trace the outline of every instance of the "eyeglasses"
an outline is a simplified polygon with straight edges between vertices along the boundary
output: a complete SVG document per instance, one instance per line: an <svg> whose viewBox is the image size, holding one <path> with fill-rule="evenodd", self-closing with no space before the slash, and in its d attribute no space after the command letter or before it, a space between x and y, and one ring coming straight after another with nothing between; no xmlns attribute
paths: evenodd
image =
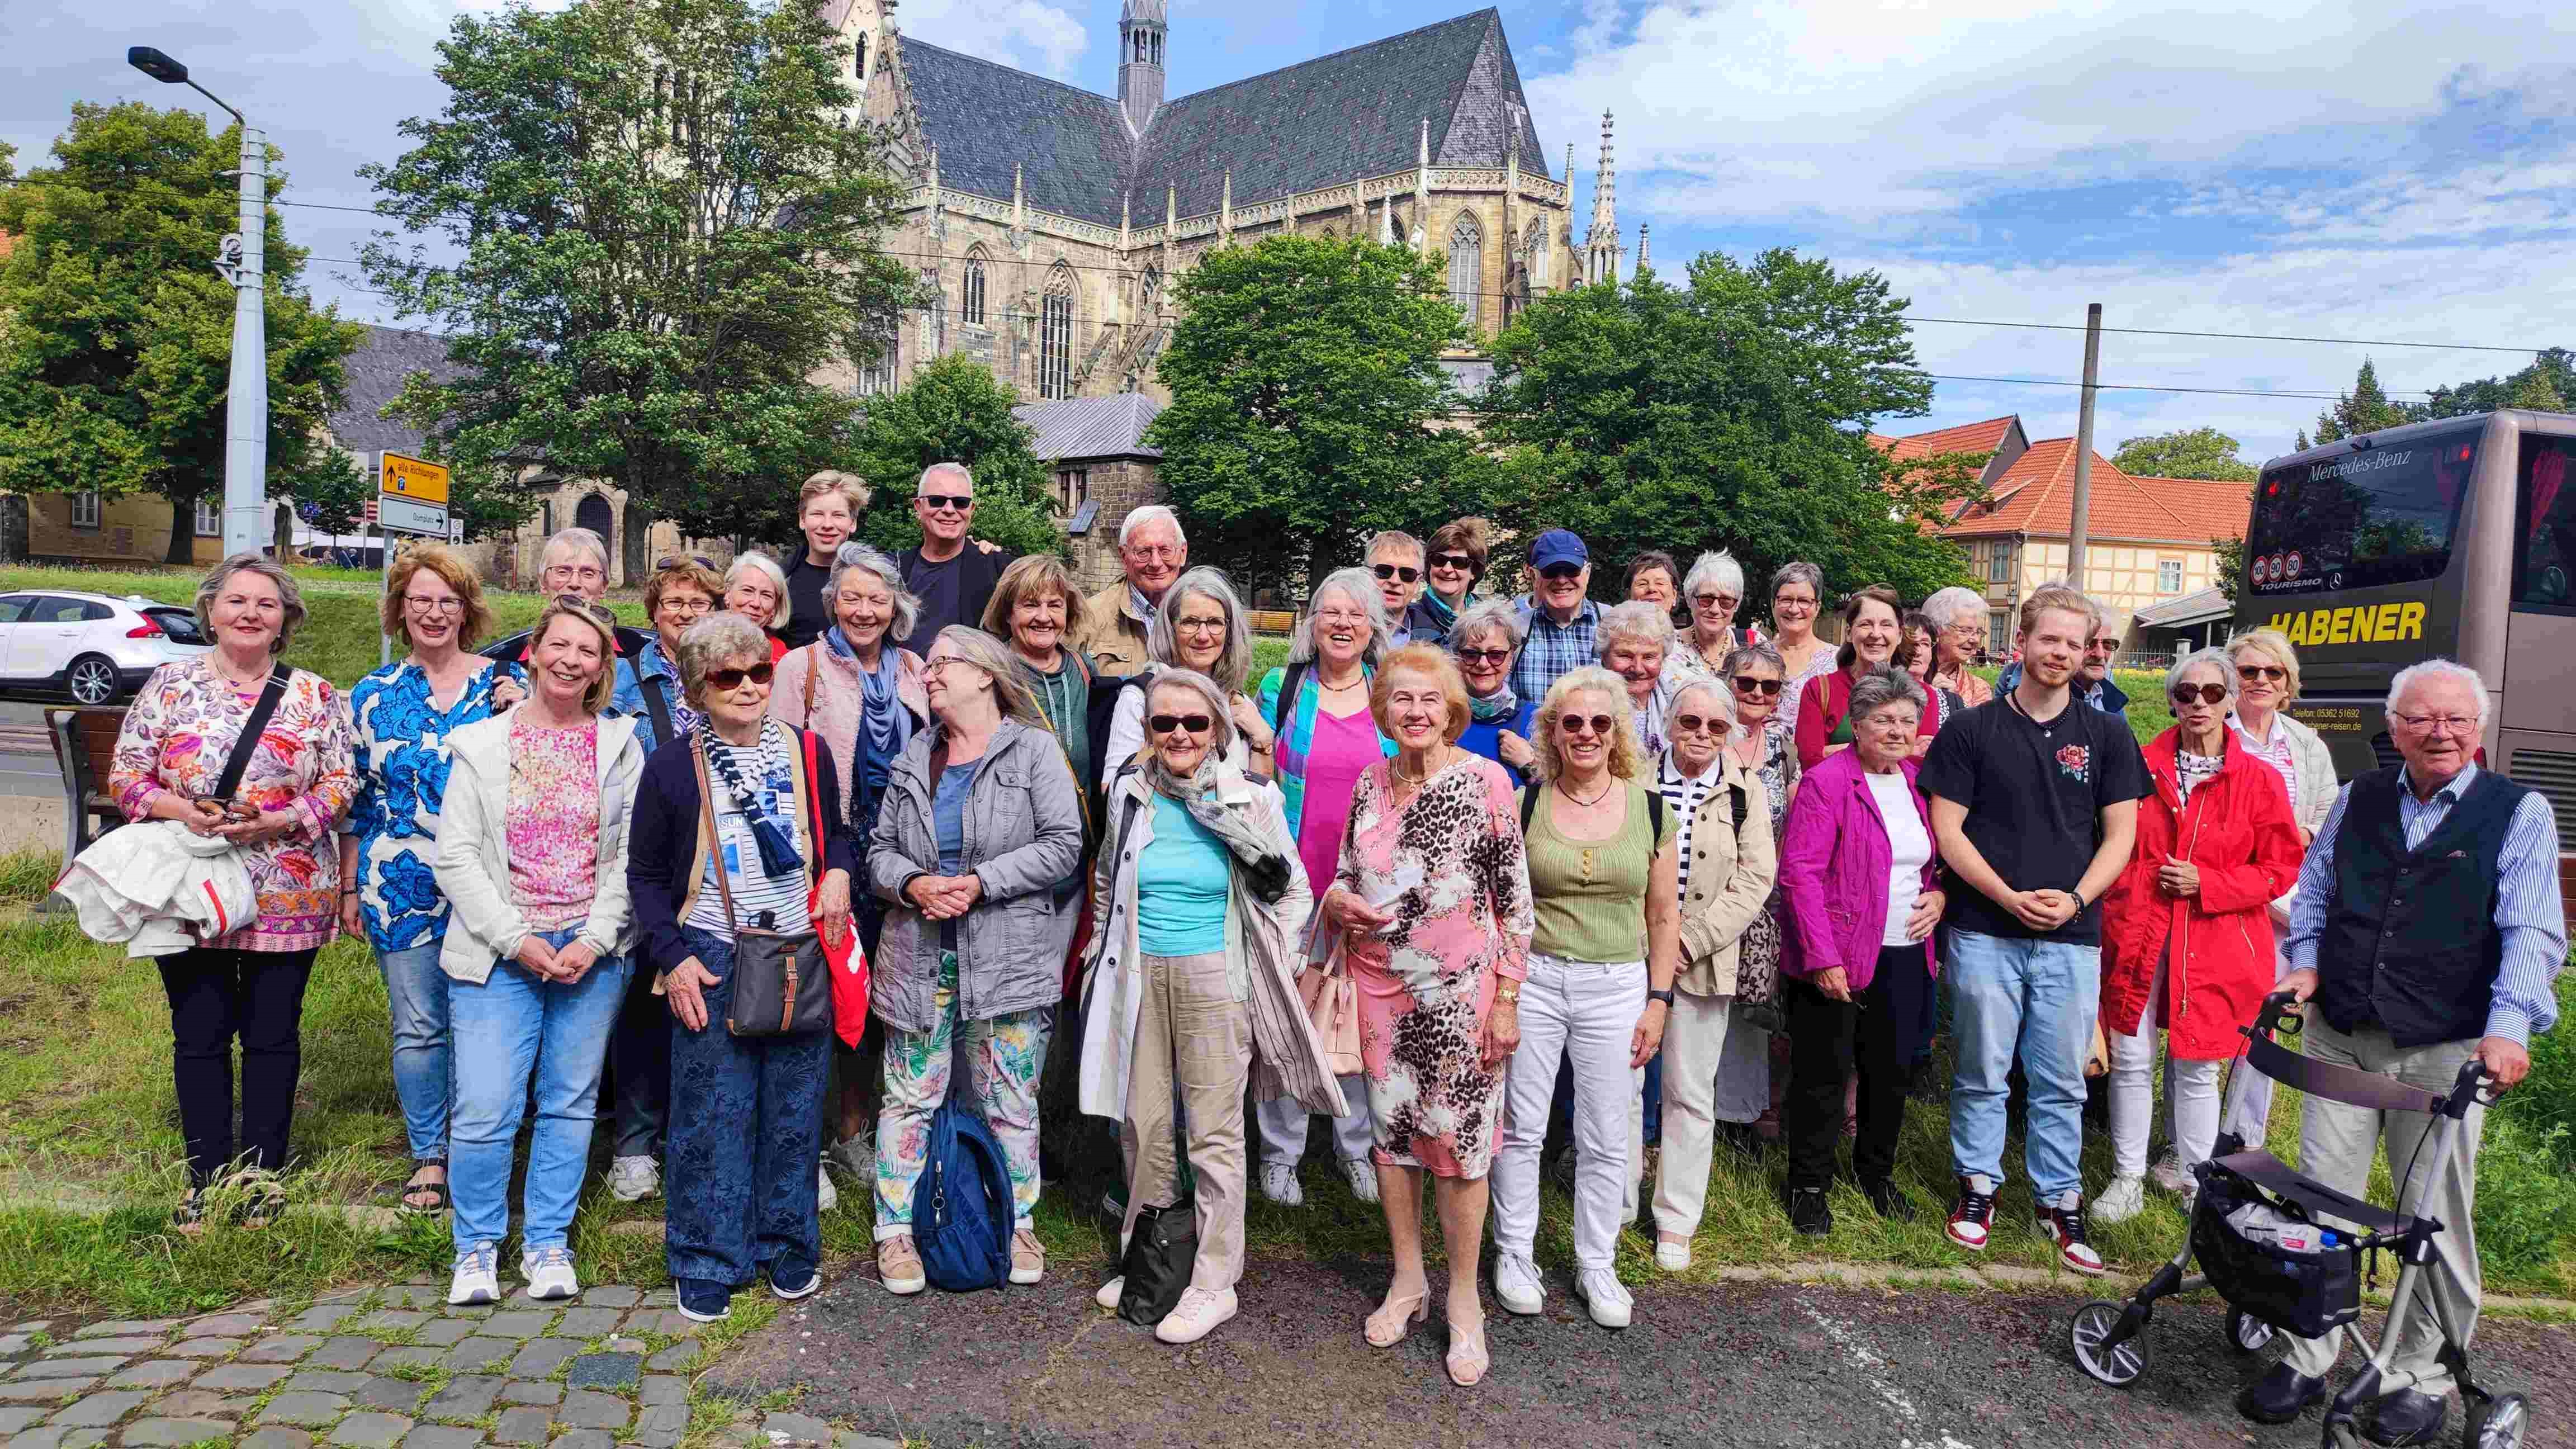
<svg viewBox="0 0 2576 1449"><path fill-rule="evenodd" d="M2236 671L2240 679L2247 682L2274 681L2286 681L2288 674L2286 668L2275 666L2253 665L2238 665Z"/></svg>
<svg viewBox="0 0 2576 1449"><path fill-rule="evenodd" d="M2087 645L2087 653L2112 654L2118 652L2121 643L2116 639L2102 638L2093 641Z"/></svg>
<svg viewBox="0 0 2576 1449"><path fill-rule="evenodd" d="M675 555L662 557L655 562L656 571L675 568L685 564L693 564L711 571L716 570L717 566L714 560L704 555L693 554L684 556Z"/></svg>
<svg viewBox="0 0 2576 1449"><path fill-rule="evenodd" d="M1567 734L1580 734L1587 733L1594 736L1607 736L1616 723L1614 715L1598 714L1587 716L1567 714L1559 717L1560 728Z"/></svg>
<svg viewBox="0 0 2576 1449"><path fill-rule="evenodd" d="M1693 596L1693 604L1699 608L1720 609L1731 612L1737 608L1741 602L1740 597L1713 593L1701 593Z"/></svg>
<svg viewBox="0 0 2576 1449"><path fill-rule="evenodd" d="M1148 723L1153 733L1166 735L1184 731L1193 735L1206 735L1212 727L1213 720L1208 714L1195 713L1186 715L1157 714L1150 717Z"/></svg>
<svg viewBox="0 0 2576 1449"><path fill-rule="evenodd" d="M1373 572L1379 580L1399 580L1406 583L1415 582L1420 576L1421 570L1415 567L1384 564L1373 565Z"/></svg>
<svg viewBox="0 0 2576 1449"><path fill-rule="evenodd" d="M1222 617L1185 616L1174 620L1175 631L1198 635L1220 635L1227 629L1228 621Z"/></svg>
<svg viewBox="0 0 2576 1449"><path fill-rule="evenodd" d="M2198 686L2182 685L2175 687L2171 692L2171 698L2177 708L2187 707L2195 701L2214 706L2223 702L2227 696L2227 689L2221 684L2212 683Z"/></svg>
<svg viewBox="0 0 2576 1449"><path fill-rule="evenodd" d="M605 570L593 565L556 564L547 566L542 570L542 577L549 579L563 577L581 581L600 581L606 578Z"/></svg>
<svg viewBox="0 0 2576 1449"><path fill-rule="evenodd" d="M1140 562L1178 561L1183 555L1182 549L1171 545L1151 544L1121 545L1122 557Z"/></svg>
<svg viewBox="0 0 2576 1449"><path fill-rule="evenodd" d="M975 501L971 495L918 495L916 502L932 510L946 509L956 511L965 511L971 509Z"/></svg>
<svg viewBox="0 0 2576 1449"><path fill-rule="evenodd" d="M1716 733L1725 727L1726 721L1717 717L1692 714L1676 714L1670 718L1675 734L1689 734Z"/></svg>
<svg viewBox="0 0 2576 1449"><path fill-rule="evenodd" d="M1544 567L1539 571L1543 579L1555 582L1560 582L1578 579L1584 572L1586 566L1577 564L1557 564Z"/></svg>
<svg viewBox="0 0 2576 1449"><path fill-rule="evenodd" d="M2418 715L2392 712L2392 716L2418 733L2463 735L2475 732L2480 724L2476 717L2453 715Z"/></svg>
<svg viewBox="0 0 2576 1449"><path fill-rule="evenodd" d="M714 609L713 603L700 596L671 596L660 600L656 613L672 613L692 617L705 615Z"/></svg>
<svg viewBox="0 0 2576 1449"><path fill-rule="evenodd" d="M723 668L707 670L702 679L703 686L722 692L730 691L739 687L747 680L754 684L765 686L771 683L775 667L767 661L742 668Z"/></svg>
<svg viewBox="0 0 2576 1449"><path fill-rule="evenodd" d="M433 615L445 613L461 613L466 606L464 600L455 597L427 598L407 594L402 598L405 605L414 613Z"/></svg>
<svg viewBox="0 0 2576 1449"><path fill-rule="evenodd" d="M1462 649L1457 651L1456 657L1463 663L1497 664L1507 662L1511 657L1512 651L1508 649Z"/></svg>
<svg viewBox="0 0 2576 1449"><path fill-rule="evenodd" d="M1358 627L1365 627L1369 622L1368 616L1357 611L1321 611L1314 616L1316 621L1320 623Z"/></svg>
<svg viewBox="0 0 2576 1449"><path fill-rule="evenodd" d="M1470 556L1457 553L1432 554L1427 561L1430 568L1437 569L1444 569L1473 572L1477 566Z"/></svg>
<svg viewBox="0 0 2576 1449"><path fill-rule="evenodd" d="M1739 694L1758 694L1765 697L1777 697L1783 692L1785 685L1781 679L1763 679L1746 676L1736 676L1729 682Z"/></svg>

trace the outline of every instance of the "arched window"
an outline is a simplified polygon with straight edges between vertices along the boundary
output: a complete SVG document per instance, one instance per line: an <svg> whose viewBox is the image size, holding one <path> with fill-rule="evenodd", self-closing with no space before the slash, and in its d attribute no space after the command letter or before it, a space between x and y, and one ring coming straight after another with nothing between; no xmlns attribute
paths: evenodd
<svg viewBox="0 0 2576 1449"><path fill-rule="evenodd" d="M1450 298L1463 314L1467 325L1472 328L1479 324L1481 317L1482 285L1481 230L1472 213L1462 213L1454 226L1448 249Z"/></svg>
<svg viewBox="0 0 2576 1449"><path fill-rule="evenodd" d="M1162 285L1162 278L1158 267L1149 266L1141 277L1139 288L1139 314L1147 318L1154 316L1159 305L1159 297Z"/></svg>
<svg viewBox="0 0 2576 1449"><path fill-rule="evenodd" d="M868 38L864 33L855 37L855 49L854 74L856 79L863 82L867 79Z"/></svg>
<svg viewBox="0 0 2576 1449"><path fill-rule="evenodd" d="M985 296L985 261L981 247L971 248L965 261L961 284L961 320L967 324L982 325L986 323Z"/></svg>
<svg viewBox="0 0 2576 1449"><path fill-rule="evenodd" d="M1545 229L1541 222L1533 221L1527 229L1524 246L1529 279L1534 288L1548 285L1548 252Z"/></svg>
<svg viewBox="0 0 2576 1449"><path fill-rule="evenodd" d="M1074 304L1074 283L1070 270L1060 262L1051 274L1041 308L1039 335L1039 390L1041 398L1051 400L1070 397L1070 358Z"/></svg>

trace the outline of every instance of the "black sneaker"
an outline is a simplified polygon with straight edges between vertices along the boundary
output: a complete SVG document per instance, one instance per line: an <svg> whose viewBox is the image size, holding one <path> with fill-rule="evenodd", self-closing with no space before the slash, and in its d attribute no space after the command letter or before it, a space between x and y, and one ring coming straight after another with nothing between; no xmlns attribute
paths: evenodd
<svg viewBox="0 0 2576 1449"><path fill-rule="evenodd" d="M2037 1205L2037 1225L2040 1231L2057 1245L2060 1264L2070 1271L2085 1276L2101 1276L2107 1271L2103 1259L2089 1242L2084 1201L2080 1190L2069 1189L2054 1202L2041 1201Z"/></svg>
<svg viewBox="0 0 2576 1449"><path fill-rule="evenodd" d="M1833 1228L1833 1215L1824 1189L1792 1189L1787 1193L1787 1212L1793 1228L1802 1235L1820 1237L1830 1234Z"/></svg>
<svg viewBox="0 0 2576 1449"><path fill-rule="evenodd" d="M2364 1427L2364 1436L2374 1443L2385 1446L2406 1446L2428 1444L2439 1435L2447 1415L2447 1398L2405 1388L2377 1401L2370 1424Z"/></svg>
<svg viewBox="0 0 2576 1449"><path fill-rule="evenodd" d="M1860 1184L1861 1192L1882 1219L1893 1221L1914 1221L1917 1212L1912 1204L1890 1179L1863 1180Z"/></svg>
<svg viewBox="0 0 2576 1449"><path fill-rule="evenodd" d="M1963 1174L1958 1177L1959 1191L1945 1227L1946 1236L1956 1246L1975 1252L1983 1252L1989 1241L1995 1205L1995 1182L1980 1174Z"/></svg>
<svg viewBox="0 0 2576 1449"><path fill-rule="evenodd" d="M2276 1425L2292 1422L2307 1409L2323 1402L2328 1394L2325 1380L2303 1375L2286 1362L2276 1364L2261 1378L2240 1392L2235 1403L2242 1416L2257 1423Z"/></svg>

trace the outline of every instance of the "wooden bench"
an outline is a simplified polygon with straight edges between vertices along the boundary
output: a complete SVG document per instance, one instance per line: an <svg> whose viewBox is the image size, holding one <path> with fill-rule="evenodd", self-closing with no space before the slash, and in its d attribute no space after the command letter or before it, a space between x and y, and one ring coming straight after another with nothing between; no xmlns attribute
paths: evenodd
<svg viewBox="0 0 2576 1449"><path fill-rule="evenodd" d="M66 864L103 834L126 822L107 789L115 747L126 711L123 707L46 707L44 715L62 779L66 817Z"/></svg>
<svg viewBox="0 0 2576 1449"><path fill-rule="evenodd" d="M1293 633L1296 617L1293 611L1279 610L1248 610L1246 616L1247 627L1253 634L1285 636Z"/></svg>

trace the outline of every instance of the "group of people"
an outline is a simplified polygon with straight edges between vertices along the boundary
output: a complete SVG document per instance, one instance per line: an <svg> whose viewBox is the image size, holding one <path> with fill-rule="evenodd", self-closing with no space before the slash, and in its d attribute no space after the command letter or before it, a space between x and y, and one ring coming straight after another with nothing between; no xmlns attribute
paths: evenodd
<svg viewBox="0 0 2576 1449"><path fill-rule="evenodd" d="M214 651L156 674L128 714L113 786L125 811L235 841L259 883L259 920L164 962L193 1181L183 1223L228 1171L274 1214L306 973L335 926L369 940L393 1000L395 1075L416 1164L405 1205L454 1211L454 1302L496 1298L514 1135L534 1103L520 1265L534 1297L578 1291L568 1240L605 1068L614 1077L612 1191L664 1194L680 1311L713 1320L741 1287L813 1292L832 1174L872 1186L878 1277L895 1294L925 1286L911 1218L933 1112L954 1093L982 1114L1009 1165L1015 1283L1046 1272L1030 1214L1091 1118L1115 1124L1127 1225L1190 1194L1199 1229L1188 1287L1155 1334L1190 1343L1235 1315L1249 1193L1295 1208L1314 1113L1353 1194L1384 1207L1395 1271L1364 1336L1391 1346L1428 1314L1423 1179L1447 1250L1448 1373L1468 1385L1488 1371L1479 1286L1488 1214L1496 1299L1535 1314L1549 1290L1534 1256L1543 1150L1557 1125L1573 1196L1573 1289L1602 1326L1631 1322L1615 1239L1651 1205L1657 1265L1688 1267L1718 1147L1784 1146L1788 1221L1827 1234L1840 1158L1871 1213L1917 1213L1896 1152L1907 1096L1938 1029L1951 1036L1949 1241L1976 1253L1993 1235L2018 1076L2035 1230L2074 1273L2102 1273L2089 1225L2138 1213L2150 1188L2188 1198L2219 1136L2219 1075L2268 992L2315 1000L2308 1050L2438 1087L2474 1054L2502 1086L2520 1079L2565 946L2548 803L2473 762L2489 703L2474 672L2434 659L2397 675L2386 716L2402 765L2339 786L2321 740L2286 711L2301 682L2295 647L2271 629L2186 655L2165 676L2177 723L2141 750L2109 672L2120 643L2094 600L2054 585L2022 600L2004 679L1984 680L1985 600L1948 588L1912 608L1882 585L1842 593L1840 643L1818 637L1827 579L1802 561L1769 578L1767 631L1739 623L1748 581L1728 554L1638 559L1623 603L1595 602L1589 546L1565 529L1529 541L1519 597L1477 593L1496 560L1483 519L1378 537L1307 599L1285 664L1255 677L1245 601L1161 506L1125 516L1117 582L1086 597L1064 562L975 543L970 472L940 464L917 480L922 546L897 558L852 540L866 486L837 472L807 482L792 561L665 559L644 589L650 631L621 631L604 607L606 549L578 528L549 541L536 628L473 654L490 621L474 571L433 545L396 561L383 622L408 652L349 693L295 670L228 815L205 789L303 612L293 578L254 555L226 560L198 598ZM751 923L806 921L865 943L874 975L868 1040L732 1035L723 1028L735 939ZM2360 1193L2377 1133L2398 1149L2422 1128L2310 1104L2307 1171ZM2107 1043L2114 1176L2089 1191L2079 1163L2096 1026ZM2316 1343L2247 1393L2263 1419L2312 1403L2334 1345ZM2443 1216L2457 1332L2476 1310L2467 1170ZM2170 1147L2150 1162L2160 1032ZM232 1038L244 1052L242 1153L230 1133ZM2260 1142L2270 1102L2255 1093L2236 1135ZM2427 1412L2397 1395L2379 1417L2398 1431Z"/></svg>

